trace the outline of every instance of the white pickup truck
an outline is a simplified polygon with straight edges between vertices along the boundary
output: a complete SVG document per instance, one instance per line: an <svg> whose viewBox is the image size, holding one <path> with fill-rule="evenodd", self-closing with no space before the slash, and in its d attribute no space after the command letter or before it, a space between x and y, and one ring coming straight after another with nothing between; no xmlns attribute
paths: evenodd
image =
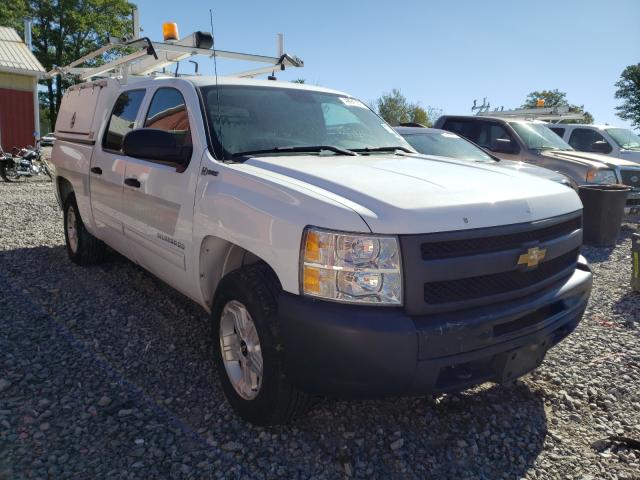
<svg viewBox="0 0 640 480"><path fill-rule="evenodd" d="M66 243L71 260L83 266L100 261L107 244L195 301L212 314L214 358L228 403L244 418L258 424L283 423L304 412L316 396L375 397L460 390L485 381L510 381L540 365L547 350L573 331L583 315L591 289L592 275L581 253L581 203L575 192L563 185L490 165L419 155L377 115L357 99L338 91L286 82L207 77L153 78L122 84L111 78L69 87L61 103L52 158L56 168L55 191L64 212Z"/></svg>

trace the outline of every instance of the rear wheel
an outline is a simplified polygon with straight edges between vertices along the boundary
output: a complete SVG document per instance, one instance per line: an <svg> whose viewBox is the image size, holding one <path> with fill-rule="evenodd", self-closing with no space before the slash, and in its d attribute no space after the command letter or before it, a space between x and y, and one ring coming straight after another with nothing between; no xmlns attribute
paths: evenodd
<svg viewBox="0 0 640 480"><path fill-rule="evenodd" d="M13 182L21 180L23 176L17 174L17 164L12 159L8 161L0 161L0 176L4 181L9 182Z"/></svg>
<svg viewBox="0 0 640 480"><path fill-rule="evenodd" d="M64 225L66 246L69 257L73 262L79 265L89 265L98 263L103 260L106 250L105 244L89 233L82 222L74 194L69 194L66 199L64 205Z"/></svg>
<svg viewBox="0 0 640 480"><path fill-rule="evenodd" d="M261 262L236 270L225 277L218 289L212 312L214 357L226 398L236 413L249 422L260 425L270 425L286 423L304 414L314 402L314 398L300 391L286 379L283 356L277 325L277 298L281 290L280 283L271 269Z"/></svg>

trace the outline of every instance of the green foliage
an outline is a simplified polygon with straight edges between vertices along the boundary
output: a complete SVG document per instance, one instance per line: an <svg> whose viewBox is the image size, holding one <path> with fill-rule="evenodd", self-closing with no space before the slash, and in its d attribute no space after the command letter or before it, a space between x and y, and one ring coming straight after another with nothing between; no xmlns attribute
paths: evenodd
<svg viewBox="0 0 640 480"><path fill-rule="evenodd" d="M585 111L583 106L573 105L568 102L566 92L562 92L557 89L549 90L535 91L528 94L521 108L536 108L536 101L539 99L545 99L545 107L564 106L568 106L570 112L579 113L584 113L584 120L567 120L562 123L584 123L589 124L593 123L593 117L590 113Z"/></svg>
<svg viewBox="0 0 640 480"><path fill-rule="evenodd" d="M640 62L639 64L627 66L622 73L620 79L615 85L617 88L615 95L615 99L622 99L623 103L616 108L617 116L624 120L630 121L634 128L640 129Z"/></svg>
<svg viewBox="0 0 640 480"><path fill-rule="evenodd" d="M305 84L306 82L307 81L303 78L299 78L294 80L293 79L292 83Z"/></svg>
<svg viewBox="0 0 640 480"><path fill-rule="evenodd" d="M375 104L378 114L390 124L395 125L411 122L421 124L428 127L432 126L433 120L436 118L438 110L431 107L423 108L417 103L410 103L398 89L393 89L390 93L386 93L376 100Z"/></svg>
<svg viewBox="0 0 640 480"><path fill-rule="evenodd" d="M24 35L23 18L27 16L33 18L33 52L47 72L55 66L63 66L104 45L110 36L123 37L132 33L132 23L130 17L134 5L124 0L11 0L0 2L0 25L11 26ZM56 117L64 89L72 83L57 76L55 80L48 79L44 81L47 88L45 103L49 112L48 119L53 123Z"/></svg>
<svg viewBox="0 0 640 480"><path fill-rule="evenodd" d="M421 124L426 126L431 123L428 114L426 110L419 106L415 106L411 114L412 118L412 122Z"/></svg>

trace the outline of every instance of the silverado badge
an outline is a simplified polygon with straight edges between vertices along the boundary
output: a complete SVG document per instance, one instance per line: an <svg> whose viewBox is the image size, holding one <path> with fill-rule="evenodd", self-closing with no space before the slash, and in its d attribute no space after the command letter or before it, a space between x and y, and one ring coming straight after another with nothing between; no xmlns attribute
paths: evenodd
<svg viewBox="0 0 640 480"><path fill-rule="evenodd" d="M528 268L535 267L543 260L546 254L546 249L541 249L537 247L529 248L527 252L519 256L517 264L520 265L526 265Z"/></svg>

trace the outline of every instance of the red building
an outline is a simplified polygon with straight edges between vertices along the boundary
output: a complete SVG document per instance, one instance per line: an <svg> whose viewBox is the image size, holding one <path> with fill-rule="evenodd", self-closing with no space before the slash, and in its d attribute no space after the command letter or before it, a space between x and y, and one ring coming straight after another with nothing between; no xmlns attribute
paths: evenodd
<svg viewBox="0 0 640 480"><path fill-rule="evenodd" d="M45 72L42 66L14 29L6 27L0 27L0 146L6 151L10 151L14 147L22 147L35 144L40 135L39 128L39 113L37 97L37 91L38 79L42 77Z"/></svg>

